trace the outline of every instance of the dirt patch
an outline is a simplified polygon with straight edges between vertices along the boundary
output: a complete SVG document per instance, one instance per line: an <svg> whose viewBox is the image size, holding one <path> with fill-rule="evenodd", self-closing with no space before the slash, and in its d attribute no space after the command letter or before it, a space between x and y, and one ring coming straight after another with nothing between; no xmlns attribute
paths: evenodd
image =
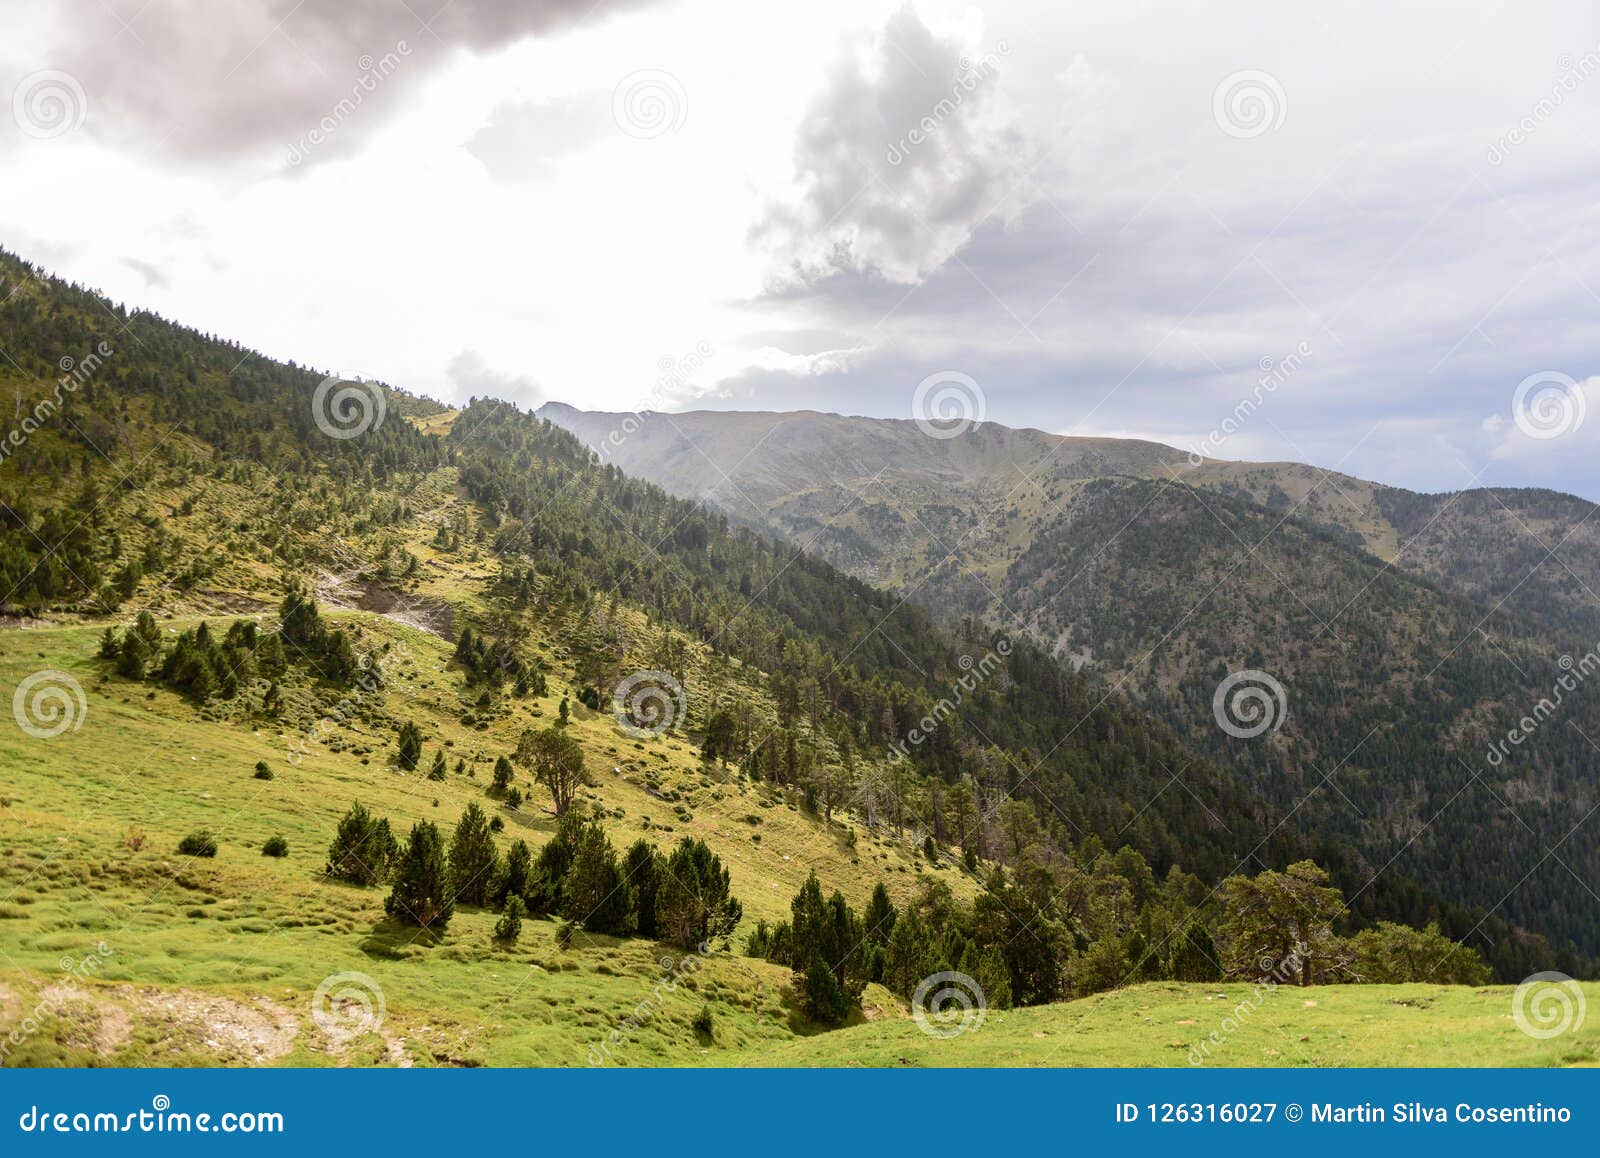
<svg viewBox="0 0 1600 1158"><path fill-rule="evenodd" d="M317 582L317 597L334 608L371 612L453 642L453 608L443 601L396 592L373 582L360 580L350 573L339 574L323 570Z"/></svg>
<svg viewBox="0 0 1600 1158"><path fill-rule="evenodd" d="M142 1025L158 1032L161 1039L152 1047L155 1053L185 1053L201 1047L221 1063L259 1065L289 1054L300 1028L298 1019L290 1011L262 997L245 1000L187 990L134 989L126 986L121 990Z"/></svg>
<svg viewBox="0 0 1600 1158"><path fill-rule="evenodd" d="M90 990L59 984L46 986L39 994L40 1004L55 1010L58 1040L72 1047L91 1050L99 1057L109 1057L128 1042L131 1034L132 1022L127 1010L115 1002L97 997Z"/></svg>
<svg viewBox="0 0 1600 1158"><path fill-rule="evenodd" d="M454 641L453 624L453 609L442 601L400 594L371 583L363 584L356 606L361 610L374 612L390 619L439 636L448 641Z"/></svg>

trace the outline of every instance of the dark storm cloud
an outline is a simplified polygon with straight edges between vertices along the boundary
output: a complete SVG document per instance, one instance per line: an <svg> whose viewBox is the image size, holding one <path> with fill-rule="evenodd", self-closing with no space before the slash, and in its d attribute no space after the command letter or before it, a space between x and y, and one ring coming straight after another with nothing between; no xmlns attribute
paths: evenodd
<svg viewBox="0 0 1600 1158"><path fill-rule="evenodd" d="M867 69L853 56L838 64L800 126L793 154L799 197L771 205L752 231L752 239L774 251L781 279L806 282L840 272L865 273L893 282L908 282L939 263L1004 194L1022 155L1018 135L991 110L1006 47L1000 46L968 58L959 44L937 38L909 6L890 17Z"/></svg>
<svg viewBox="0 0 1600 1158"><path fill-rule="evenodd" d="M312 160L343 153L384 122L409 86L457 50L488 51L530 36L546 35L650 2L636 0L421 0L409 6L389 0L240 0L199 5L178 0L69 0L61 5L58 39L49 57L35 66L72 72L87 92L89 130L112 143L140 148L167 159L204 162L274 154Z"/></svg>

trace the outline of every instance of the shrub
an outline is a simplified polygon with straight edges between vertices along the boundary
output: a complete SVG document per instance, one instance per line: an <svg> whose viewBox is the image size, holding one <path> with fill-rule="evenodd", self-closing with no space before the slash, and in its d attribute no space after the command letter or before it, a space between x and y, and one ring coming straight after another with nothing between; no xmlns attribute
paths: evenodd
<svg viewBox="0 0 1600 1158"><path fill-rule="evenodd" d="M269 838L263 843L262 852L263 856L277 857L281 858L287 856L289 850L287 840L279 834Z"/></svg>
<svg viewBox="0 0 1600 1158"><path fill-rule="evenodd" d="M199 830L184 837L177 846L177 852L181 855L200 857L215 857L218 850L217 841L208 830Z"/></svg>
<svg viewBox="0 0 1600 1158"><path fill-rule="evenodd" d="M520 936L526 908L520 896L513 894L508 897L504 912L494 927L494 937L496 941L509 945L515 943Z"/></svg>
<svg viewBox="0 0 1600 1158"><path fill-rule="evenodd" d="M712 1007L708 1003L703 1005L694 1018L691 1024L695 1032L702 1037L709 1038L714 1036L715 1021Z"/></svg>
<svg viewBox="0 0 1600 1158"><path fill-rule="evenodd" d="M274 778L274 773L265 760L256 762L254 773L254 778L262 780L270 780Z"/></svg>

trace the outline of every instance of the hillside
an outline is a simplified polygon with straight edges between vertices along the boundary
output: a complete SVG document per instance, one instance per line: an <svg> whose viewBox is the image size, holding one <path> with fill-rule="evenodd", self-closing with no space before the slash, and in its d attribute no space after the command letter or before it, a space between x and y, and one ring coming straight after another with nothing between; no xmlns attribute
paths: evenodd
<svg viewBox="0 0 1600 1158"><path fill-rule="evenodd" d="M921 980L955 968L981 978L996 1008L1050 1004L1144 981L1210 983L1274 967L1309 983L1516 980L1542 968L1585 968L1570 946L1345 853L1342 832L1300 831L1227 752L1213 758L1092 672L1077 672L1025 638L942 617L592 457L572 435L502 402L478 399L458 412L379 383L335 380L106 300L0 253L0 391L15 395L18 424L0 468L0 679L14 698L0 744L0 1018L6 1064L595 1064L737 1063L758 1050L903 1010ZM1253 893L1290 896L1313 914L1304 943L1283 943L1283 921L1261 921Z"/></svg>
<svg viewBox="0 0 1600 1158"><path fill-rule="evenodd" d="M1122 478L1175 481L1242 499L1345 539L1397 569L1432 580L1542 625L1592 640L1600 626L1600 521L1593 520L1595 503L1550 491L1483 488L1436 495L1419 494L1305 464L1232 462L1196 457L1167 445L1131 439L1073 437L983 423L953 438L928 438L912 420L882 420L811 412L777 413L725 411L626 414L584 411L552 401L539 413L574 433L608 462L679 494L703 499L737 519L779 531L857 575L891 585L917 583L938 563L944 572L930 584L930 598L968 606L1037 532L1067 508L1083 481Z"/></svg>
<svg viewBox="0 0 1600 1158"><path fill-rule="evenodd" d="M998 629L1023 635L1138 701L1219 762L1239 768L1250 788L1301 825L1352 850L1368 877L1389 866L1530 927L1600 952L1600 903L1586 883L1600 878L1600 826L1586 822L1595 806L1600 696L1567 694L1557 723L1492 758L1488 754L1575 666L1587 676L1600 626L1600 524L1593 503L1548 492L1482 490L1426 497L1298 464L1195 462L1173 448L1131 440L1067 438L984 423L953 438L929 438L912 422L801 413L590 414L551 403L540 412L576 432L604 459L792 541L867 579L890 584L947 619L978 616ZM1284 691L1270 734L1237 740L1216 725L1212 695L1231 671L1266 671Z"/></svg>
<svg viewBox="0 0 1600 1158"><path fill-rule="evenodd" d="M1572 1036L1536 1040L1519 1031L1510 1012L1513 992L1505 988L1367 986L1275 991L1263 997L1239 986L1191 986L1163 983L1138 986L1054 1006L987 1013L967 1030L942 1039L920 1031L912 1018L888 1017L820 1037L757 1046L754 1064L775 1066L1094 1067L1375 1067L1596 1065L1600 1031L1588 1025ZM953 1012L945 1029L954 1031L962 1022ZM1591 1002L1600 992L1592 984L1584 989Z"/></svg>

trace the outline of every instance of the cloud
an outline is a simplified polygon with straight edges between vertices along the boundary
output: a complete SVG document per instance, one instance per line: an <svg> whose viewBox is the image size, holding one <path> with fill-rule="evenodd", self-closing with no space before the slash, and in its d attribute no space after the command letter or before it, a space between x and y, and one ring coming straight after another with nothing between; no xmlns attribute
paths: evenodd
<svg viewBox="0 0 1600 1158"><path fill-rule="evenodd" d="M891 15L866 62L849 56L836 67L800 125L794 149L795 196L773 202L752 230L753 239L773 252L783 279L806 284L836 273L852 272L890 283L910 284L935 268L966 241L975 223L994 210L996 200L1005 198L1022 162L1022 136L1007 118L996 93L1007 45L969 57L957 41L938 38L909 6Z"/></svg>
<svg viewBox="0 0 1600 1158"><path fill-rule="evenodd" d="M599 139L615 136L617 129L611 113L609 98L599 93L542 103L529 102L503 105L491 112L489 123L475 133L464 147L484 165L492 178L502 182L516 182L552 173L557 160L581 151Z"/></svg>
<svg viewBox="0 0 1600 1158"><path fill-rule="evenodd" d="M1489 442L1489 456L1496 461L1515 463L1537 477L1591 470L1600 442L1600 375L1579 380L1560 372L1546 370L1526 378L1510 396L1508 411L1492 413L1481 424Z"/></svg>
<svg viewBox="0 0 1600 1158"><path fill-rule="evenodd" d="M201 5L177 0L68 0L59 6L56 44L35 67L61 69L77 77L87 93L89 131L118 146L137 148L164 159L203 163L273 155L322 159L348 152L396 111L407 88L458 50L486 52L531 36L544 36L649 2L641 0L434 0L409 6L382 0L239 0Z"/></svg>
<svg viewBox="0 0 1600 1158"><path fill-rule="evenodd" d="M447 373L457 397L488 397L516 403L526 409L536 408L546 399L543 387L532 378L496 370L490 367L476 350L461 350L447 365Z"/></svg>
<svg viewBox="0 0 1600 1158"><path fill-rule="evenodd" d="M138 259L130 257L124 257L121 263L140 275L147 286L158 289L167 289L170 285L169 280L164 272L154 264Z"/></svg>

